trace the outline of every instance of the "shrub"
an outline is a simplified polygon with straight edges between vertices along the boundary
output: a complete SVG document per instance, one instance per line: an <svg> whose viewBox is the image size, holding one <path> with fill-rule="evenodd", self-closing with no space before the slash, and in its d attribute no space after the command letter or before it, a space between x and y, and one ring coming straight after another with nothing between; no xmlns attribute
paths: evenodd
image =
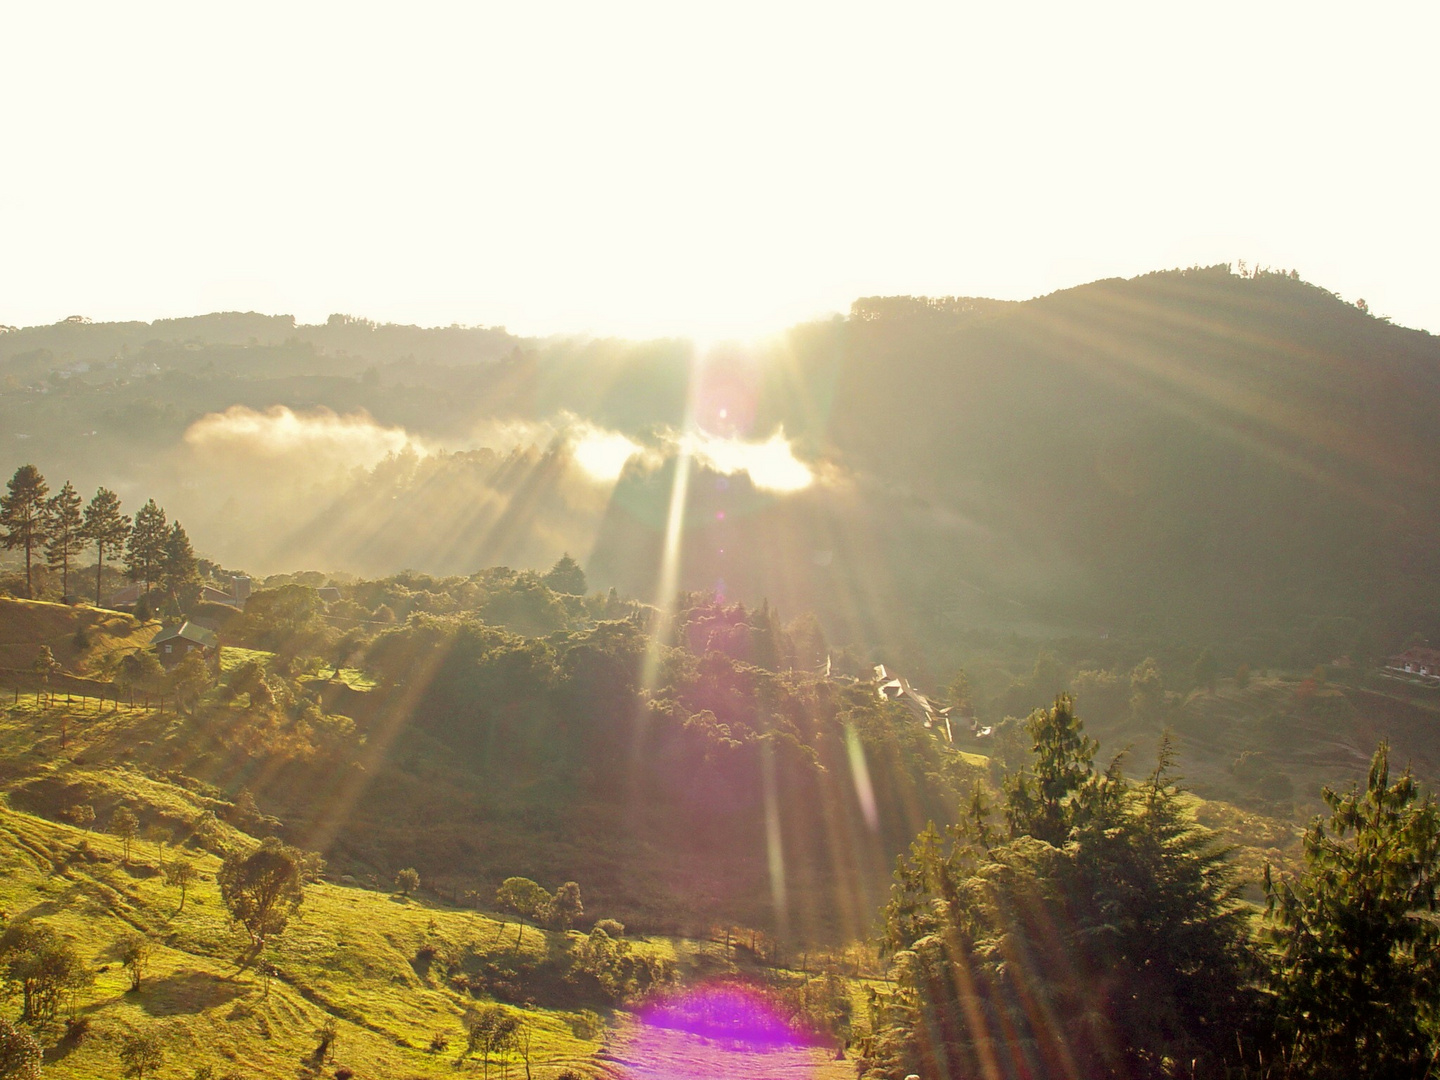
<svg viewBox="0 0 1440 1080"><path fill-rule="evenodd" d="M42 1050L32 1035L0 1018L0 1074L9 1080L39 1080L41 1074Z"/></svg>
<svg viewBox="0 0 1440 1080"><path fill-rule="evenodd" d="M594 925L594 929L602 930L612 939L619 939L624 937L625 933L625 928L624 924L617 920L612 918L605 918L597 921Z"/></svg>

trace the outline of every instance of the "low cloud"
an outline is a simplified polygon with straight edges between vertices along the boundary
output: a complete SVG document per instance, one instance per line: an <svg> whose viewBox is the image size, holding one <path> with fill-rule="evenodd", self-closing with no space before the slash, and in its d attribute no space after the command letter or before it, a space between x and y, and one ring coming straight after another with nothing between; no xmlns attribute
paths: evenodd
<svg viewBox="0 0 1440 1080"><path fill-rule="evenodd" d="M387 456L409 448L422 455L426 451L402 428L382 425L364 411L341 415L324 408L298 413L285 406L274 406L261 412L238 404L220 413L207 414L189 427L183 440L195 452L232 461L236 456L265 459L294 458L312 468L329 466L341 470L372 466Z"/></svg>
<svg viewBox="0 0 1440 1080"><path fill-rule="evenodd" d="M679 438L678 444L703 464L716 472L727 475L745 472L756 489L777 493L789 493L809 487L817 479L814 470L797 457L782 428L764 441L748 441L701 431L691 432Z"/></svg>

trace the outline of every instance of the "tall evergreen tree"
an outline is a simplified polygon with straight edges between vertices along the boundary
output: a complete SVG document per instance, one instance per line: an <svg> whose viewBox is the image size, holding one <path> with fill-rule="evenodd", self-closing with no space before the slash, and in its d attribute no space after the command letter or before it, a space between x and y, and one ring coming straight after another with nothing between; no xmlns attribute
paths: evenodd
<svg viewBox="0 0 1440 1080"><path fill-rule="evenodd" d="M1329 820L1315 819L1304 837L1305 870L1297 880L1274 880L1267 866L1265 884L1277 955L1276 988L1283 1026L1281 1043L1290 1047L1297 1074L1326 1080L1362 1076L1393 1080L1414 1080L1431 1074L1440 1049L1440 894L1440 809L1432 797L1423 794L1408 770L1391 784L1388 745L1382 742L1373 758L1365 786L1341 794L1327 788L1321 793L1331 812Z"/></svg>
<svg viewBox="0 0 1440 1080"><path fill-rule="evenodd" d="M164 564L169 531L165 513L151 498L135 515L134 524L128 540L126 570L127 575L134 581L143 582L147 593L152 583L157 581Z"/></svg>
<svg viewBox="0 0 1440 1080"><path fill-rule="evenodd" d="M582 567L566 552L541 579L546 587L557 593L580 595L585 595L587 591L587 582Z"/></svg>
<svg viewBox="0 0 1440 1080"><path fill-rule="evenodd" d="M192 582L198 580L198 563L187 532L177 520L171 526L166 536L161 571L165 587L172 597L178 597L180 591Z"/></svg>
<svg viewBox="0 0 1440 1080"><path fill-rule="evenodd" d="M120 513L120 501L114 492L101 487L85 508L82 528L83 536L96 547L97 556L96 575L96 605L101 604L102 573L106 552L117 553L122 550L131 532L131 525L129 517Z"/></svg>
<svg viewBox="0 0 1440 1080"><path fill-rule="evenodd" d="M1078 1077L1135 1080L1171 1076L1183 1060L1187 1076L1224 1076L1254 1003L1243 912L1224 850L1187 814L1170 774L1171 752L1164 746L1156 769L1143 784L1127 783L1116 764L1101 773L1093 767L1094 746L1063 695L1052 709L1036 712L1028 723L1035 753L1032 770L1008 786L1004 811L1010 839L991 830L983 798L973 799L947 852L934 828L925 831L899 866L886 914L885 945L895 960L896 990L877 1001L877 1033L867 1054L870 1076Z"/></svg>
<svg viewBox="0 0 1440 1080"><path fill-rule="evenodd" d="M45 548L48 565L53 569L60 568L62 579L62 596L69 596L68 575L70 561L84 550L87 542L83 532L82 499L71 483L67 480L60 491L47 502L47 536Z"/></svg>
<svg viewBox="0 0 1440 1080"><path fill-rule="evenodd" d="M18 468L7 485L7 493L0 498L0 543L6 551L22 547L25 552L27 597L33 598L32 560L34 550L42 544L46 537L46 508L49 489L43 477L34 465L27 464Z"/></svg>

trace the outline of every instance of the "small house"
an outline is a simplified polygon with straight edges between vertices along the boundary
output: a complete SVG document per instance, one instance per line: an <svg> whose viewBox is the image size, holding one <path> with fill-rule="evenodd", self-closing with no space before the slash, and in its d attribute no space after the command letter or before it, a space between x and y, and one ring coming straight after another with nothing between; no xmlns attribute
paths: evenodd
<svg viewBox="0 0 1440 1080"><path fill-rule="evenodd" d="M1416 646L1389 658L1386 663L1387 669L1399 673L1407 674L1440 681L1440 650Z"/></svg>
<svg viewBox="0 0 1440 1080"><path fill-rule="evenodd" d="M187 620L177 625L161 631L151 642L151 647L162 664L167 668L179 663L192 653L198 651L207 661L216 655L218 648L218 637L214 632Z"/></svg>

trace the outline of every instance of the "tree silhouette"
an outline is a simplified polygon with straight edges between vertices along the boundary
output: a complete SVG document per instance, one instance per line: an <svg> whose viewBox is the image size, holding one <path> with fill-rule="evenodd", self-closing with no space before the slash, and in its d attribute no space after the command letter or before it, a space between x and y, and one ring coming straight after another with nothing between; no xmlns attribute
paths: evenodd
<svg viewBox="0 0 1440 1080"><path fill-rule="evenodd" d="M54 656L49 646L42 644L39 648L38 653L32 667L39 677L48 698L50 680L53 674L60 670L61 666Z"/></svg>
<svg viewBox="0 0 1440 1080"><path fill-rule="evenodd" d="M225 859L216 877L222 897L234 919L245 927L255 945L262 946L267 939L283 932L290 916L303 900L303 854L271 837L250 853L236 852Z"/></svg>
<svg viewBox="0 0 1440 1080"><path fill-rule="evenodd" d="M62 580L62 597L69 597L68 574L70 561L84 550L87 541L83 533L82 499L71 483L67 480L60 491L48 501L45 551L50 569L60 568Z"/></svg>
<svg viewBox="0 0 1440 1080"><path fill-rule="evenodd" d="M165 867L165 881L167 885L180 888L180 903L176 913L183 912L189 885L193 882L196 872L194 864L184 857L177 857Z"/></svg>
<svg viewBox="0 0 1440 1080"><path fill-rule="evenodd" d="M98 607L101 602L102 572L106 552L116 553L122 550L131 532L131 524L128 516L121 514L119 500L114 492L102 487L97 492L85 509L82 530L83 537L96 547L97 560L95 602Z"/></svg>
<svg viewBox="0 0 1440 1080"><path fill-rule="evenodd" d="M33 598L32 561L34 550L46 539L48 485L34 465L27 464L18 468L7 485L7 493L0 498L0 544L5 550L24 549L25 554L27 598Z"/></svg>
<svg viewBox="0 0 1440 1080"><path fill-rule="evenodd" d="M151 498L136 514L128 543L126 573L134 581L143 582L146 593L163 568L169 531L164 511Z"/></svg>
<svg viewBox="0 0 1440 1080"><path fill-rule="evenodd" d="M123 806L116 810L111 819L111 831L122 843L124 861L128 864L130 855L130 848L138 832L138 820L133 812Z"/></svg>
<svg viewBox="0 0 1440 1080"><path fill-rule="evenodd" d="M587 582L582 567L566 552L541 579L546 587L557 593L585 595L587 591Z"/></svg>
<svg viewBox="0 0 1440 1080"><path fill-rule="evenodd" d="M178 599L180 590L185 586L198 579L197 560L186 530L177 520L171 527L165 539L161 572L166 590L172 598Z"/></svg>

